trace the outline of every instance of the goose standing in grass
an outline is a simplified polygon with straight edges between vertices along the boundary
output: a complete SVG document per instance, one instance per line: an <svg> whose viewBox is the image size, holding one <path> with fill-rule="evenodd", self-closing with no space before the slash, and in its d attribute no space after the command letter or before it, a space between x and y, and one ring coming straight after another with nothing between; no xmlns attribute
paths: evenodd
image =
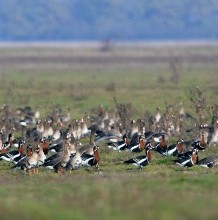
<svg viewBox="0 0 218 220"><path fill-rule="evenodd" d="M132 158L128 160L124 161L124 164L131 164L137 166L139 168L141 168L147 166L151 161L152 157L149 147L146 147L145 150L145 155L141 155L137 157Z"/></svg>

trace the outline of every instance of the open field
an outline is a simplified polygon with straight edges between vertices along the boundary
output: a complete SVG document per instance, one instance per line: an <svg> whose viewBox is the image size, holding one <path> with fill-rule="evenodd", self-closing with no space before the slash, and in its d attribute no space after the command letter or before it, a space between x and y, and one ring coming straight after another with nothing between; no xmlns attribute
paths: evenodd
<svg viewBox="0 0 218 220"><path fill-rule="evenodd" d="M194 115L195 110L190 100L190 90L198 86L207 98L208 109L217 102L218 84L218 46L205 45L201 46L196 45L179 47L174 46L161 46L128 47L112 47L109 51L103 52L99 48L51 47L44 48L34 47L0 48L0 106L7 104L17 108L27 105L40 110L43 118L54 105L60 105L64 111L70 110L72 118L80 118L102 103L107 109L114 108L114 96L120 103L131 103L134 108L134 118L142 117L146 111L154 113L157 107L163 112L167 103L176 106L182 101L186 109ZM196 166L187 169L173 165L172 157L165 158L154 153L154 159L150 165L141 170L130 166L124 166L121 162L131 157L130 153L126 152L122 153L112 151L101 145L101 159L99 171L83 169L61 175L43 169L37 176L26 176L20 171L11 172L9 163L0 161L0 210L2 219L125 219L192 219L218 219L218 202L218 168L208 169ZM213 154L218 155L217 145L202 152L201 157ZM208 122L212 119L209 111L207 117Z"/></svg>
<svg viewBox="0 0 218 220"><path fill-rule="evenodd" d="M217 61L218 57L217 47L178 47L160 47L145 47L140 49L124 48L115 48L108 52L102 52L98 49L58 48L11 48L7 49L3 48L0 53L0 74L1 86L0 91L2 95L0 98L0 103L13 103L17 105L28 104L32 106L37 106L41 105L45 108L52 103L70 107L74 116L81 116L86 111L101 103L108 107L112 105L113 101L112 97L115 96L121 101L130 102L141 112L148 110L154 111L157 106L164 107L164 102L170 102L174 103L180 100L186 101L187 97L187 93L190 88L197 86L206 91L209 98L214 99L217 92L217 81L218 75L216 71L218 67ZM172 79L173 75L172 64L176 68L179 82L175 83ZM44 100L40 99L43 94Z"/></svg>

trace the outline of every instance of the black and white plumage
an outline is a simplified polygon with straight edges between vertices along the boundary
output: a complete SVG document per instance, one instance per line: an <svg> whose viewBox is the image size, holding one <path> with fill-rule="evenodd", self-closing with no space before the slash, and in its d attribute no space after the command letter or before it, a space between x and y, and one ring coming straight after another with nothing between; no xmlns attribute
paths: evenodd
<svg viewBox="0 0 218 220"><path fill-rule="evenodd" d="M149 141L154 137L155 133L151 131L146 131L148 132L144 132L145 139L148 141Z"/></svg>
<svg viewBox="0 0 218 220"><path fill-rule="evenodd" d="M177 159L181 159L190 158L192 154L193 150L194 149L187 151L183 153L181 153L177 155Z"/></svg>
<svg viewBox="0 0 218 220"><path fill-rule="evenodd" d="M16 163L14 160L15 165L11 167L11 169L22 168L25 163L32 154L33 153L33 149L31 145L29 143L26 148L26 153L21 159L16 161Z"/></svg>
<svg viewBox="0 0 218 220"><path fill-rule="evenodd" d="M165 137L165 134L162 134L160 140L160 141L156 146L156 147L155 151L162 155L165 155L166 157L167 153L167 145Z"/></svg>
<svg viewBox="0 0 218 220"><path fill-rule="evenodd" d="M137 157L132 158L128 160L124 161L124 164L131 164L137 166L139 168L141 168L146 166L150 163L151 159L151 153L149 148L147 146L145 150L145 155L141 155Z"/></svg>
<svg viewBox="0 0 218 220"><path fill-rule="evenodd" d="M7 150L11 148L13 144L13 138L12 133L9 133L9 134L6 141L5 140L2 144L4 151L7 149Z"/></svg>
<svg viewBox="0 0 218 220"><path fill-rule="evenodd" d="M186 152L186 153L182 155L178 155L178 158L175 160L176 164L184 167L190 167L198 163L198 149L195 149L195 148L190 152Z"/></svg>
<svg viewBox="0 0 218 220"><path fill-rule="evenodd" d="M125 133L123 136L123 140L115 142L109 142L107 143L107 147L110 148L114 150L122 151L127 149L129 144L129 140L127 135Z"/></svg>
<svg viewBox="0 0 218 220"><path fill-rule="evenodd" d="M157 146L159 145L160 141L158 138L154 137L153 136L151 140L146 142L146 146L144 147L148 147L152 150L156 150Z"/></svg>
<svg viewBox="0 0 218 220"><path fill-rule="evenodd" d="M202 133L201 140L198 140L193 143L192 142L192 147L193 147L199 150L205 150L207 146L207 142L206 144L204 133L203 135Z"/></svg>
<svg viewBox="0 0 218 220"><path fill-rule="evenodd" d="M117 141L119 137L119 136L110 131L105 131L100 129L96 129L96 128L92 130L90 135L94 137L93 141L94 140L96 143L105 142L103 141L117 142Z"/></svg>
<svg viewBox="0 0 218 220"><path fill-rule="evenodd" d="M129 136L131 138L130 143L130 145L135 144L137 142L138 142L140 135L138 131L134 133L130 136L130 134L128 134L128 138Z"/></svg>
<svg viewBox="0 0 218 220"><path fill-rule="evenodd" d="M207 168L211 168L217 166L218 166L218 156L213 155L213 156L206 157L198 161L197 165L202 166Z"/></svg>
<svg viewBox="0 0 218 220"><path fill-rule="evenodd" d="M48 147L49 151L54 152L52 153L56 153L62 150L62 147L64 142L63 138L60 138L56 140L50 144L49 145Z"/></svg>
<svg viewBox="0 0 218 220"><path fill-rule="evenodd" d="M93 155L86 154L86 153L81 155L82 163L83 166L95 166L98 170L99 166L100 155L99 152L99 148L98 146L94 146L93 149L94 152Z"/></svg>
<svg viewBox="0 0 218 220"><path fill-rule="evenodd" d="M169 146L164 150L162 151L162 155L167 156L177 156L181 151L181 143L182 143L181 141L177 141L177 143L175 144L173 144Z"/></svg>
<svg viewBox="0 0 218 220"><path fill-rule="evenodd" d="M54 153L56 153L62 150L63 149L63 145L66 140L69 142L73 139L72 135L70 133L66 131L67 132L62 132L62 133L61 137L51 142L48 147L48 150Z"/></svg>
<svg viewBox="0 0 218 220"><path fill-rule="evenodd" d="M193 147L193 145L192 147L193 143L197 140L191 139L193 140L186 140L186 141L182 139L180 139L180 144L178 148L179 152L179 154L182 153L190 151L192 151Z"/></svg>
<svg viewBox="0 0 218 220"><path fill-rule="evenodd" d="M128 148L129 151L134 152L141 152L144 148L145 150L145 142L144 135L140 135L138 141L129 145Z"/></svg>
<svg viewBox="0 0 218 220"><path fill-rule="evenodd" d="M9 151L6 152L2 154L0 154L0 159L4 159L3 160L16 163L18 161L24 156L24 141L22 140L20 140L18 145L18 149L17 150Z"/></svg>

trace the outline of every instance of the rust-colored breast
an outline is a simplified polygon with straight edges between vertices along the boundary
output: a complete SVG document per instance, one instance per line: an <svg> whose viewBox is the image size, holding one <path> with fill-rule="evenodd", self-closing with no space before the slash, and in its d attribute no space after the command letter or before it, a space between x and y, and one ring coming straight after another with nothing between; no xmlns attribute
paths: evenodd
<svg viewBox="0 0 218 220"><path fill-rule="evenodd" d="M206 148L206 142L203 134L202 137L202 138L200 142L200 147L205 148Z"/></svg>
<svg viewBox="0 0 218 220"><path fill-rule="evenodd" d="M42 148L44 153L47 154L48 152L48 143L47 142L43 142L42 144L41 142L41 146Z"/></svg>
<svg viewBox="0 0 218 220"><path fill-rule="evenodd" d="M98 163L100 159L100 155L98 150L97 149L94 153L94 160L97 164Z"/></svg>
<svg viewBox="0 0 218 220"><path fill-rule="evenodd" d="M192 155L192 159L194 165L195 164L198 162L198 155L195 151Z"/></svg>
<svg viewBox="0 0 218 220"><path fill-rule="evenodd" d="M126 145L129 145L130 143L130 141L127 137L125 141Z"/></svg>
<svg viewBox="0 0 218 220"><path fill-rule="evenodd" d="M145 147L145 143L144 139L141 139L139 145L139 147L142 151Z"/></svg>
<svg viewBox="0 0 218 220"><path fill-rule="evenodd" d="M22 144L19 149L19 153L23 155L24 153L24 146Z"/></svg>

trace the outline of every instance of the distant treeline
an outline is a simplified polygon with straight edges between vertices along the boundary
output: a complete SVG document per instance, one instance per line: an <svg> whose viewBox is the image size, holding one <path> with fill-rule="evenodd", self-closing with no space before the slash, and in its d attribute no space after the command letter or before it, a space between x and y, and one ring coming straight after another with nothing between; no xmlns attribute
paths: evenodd
<svg viewBox="0 0 218 220"><path fill-rule="evenodd" d="M172 0L99 0L7 0L0 0L0 41L33 41L47 40L51 41L74 40L165 40L173 39L175 40L198 39L209 39L213 40L218 38L218 0L180 0L178 1Z"/></svg>

